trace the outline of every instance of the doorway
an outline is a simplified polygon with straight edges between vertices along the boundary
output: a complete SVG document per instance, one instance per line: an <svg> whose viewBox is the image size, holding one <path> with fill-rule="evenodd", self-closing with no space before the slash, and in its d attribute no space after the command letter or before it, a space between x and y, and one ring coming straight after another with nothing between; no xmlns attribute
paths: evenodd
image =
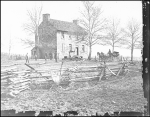
<svg viewBox="0 0 150 117"><path fill-rule="evenodd" d="M79 54L79 49L80 48L76 47L76 53L77 57Z"/></svg>

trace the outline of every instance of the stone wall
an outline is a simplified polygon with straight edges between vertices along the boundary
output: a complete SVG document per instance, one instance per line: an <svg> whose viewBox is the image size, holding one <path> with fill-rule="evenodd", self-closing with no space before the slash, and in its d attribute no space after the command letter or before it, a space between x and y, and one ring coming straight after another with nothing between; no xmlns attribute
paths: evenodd
<svg viewBox="0 0 150 117"><path fill-rule="evenodd" d="M47 22L42 22L40 26L39 27L39 41L41 48L39 54L40 52L40 54L39 58L43 59L46 52L49 56L49 52L50 53L54 54L55 52L56 50L57 52L57 43L56 34L56 30L52 25Z"/></svg>

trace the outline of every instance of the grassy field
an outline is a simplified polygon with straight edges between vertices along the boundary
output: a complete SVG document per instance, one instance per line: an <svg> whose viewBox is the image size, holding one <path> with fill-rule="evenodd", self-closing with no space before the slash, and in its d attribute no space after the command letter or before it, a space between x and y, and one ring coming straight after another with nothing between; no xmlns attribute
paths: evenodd
<svg viewBox="0 0 150 117"><path fill-rule="evenodd" d="M52 87L48 90L44 90L40 89L32 91L33 90L28 90L21 93L15 98L10 98L9 100L5 101L1 101L1 110L16 109L14 110L21 111L29 111L33 110L38 112L39 111L53 111L54 115L56 113L62 113L68 111L76 111L81 115L95 115L95 113L98 113L102 115L107 112L112 113L116 111L130 111L143 112L144 110L144 106L147 103L145 97L144 99L142 84L143 83L142 78L142 73L137 69L141 66L137 64L136 66L129 66L129 73L125 76L111 77L105 80L99 81L100 82L94 81L90 82L88 87L82 87L87 85L87 82L78 83L72 84L73 87L67 90L65 90L57 86ZM35 68L37 70L50 70L56 68L56 69L60 69L61 64L61 60L56 63L57 62L48 60L45 64L45 60L37 60L39 61L30 60L30 62L31 66ZM31 69L24 65L25 61L26 60L10 61L6 60L8 61L3 60L2 62L1 60L1 67L2 69L6 68L7 65L17 66L18 71L19 70L26 70ZM77 66L96 66L100 65L100 63L92 61L77 61L79 62L73 61L64 62L63 67L64 68ZM115 64L110 62L106 64Z"/></svg>

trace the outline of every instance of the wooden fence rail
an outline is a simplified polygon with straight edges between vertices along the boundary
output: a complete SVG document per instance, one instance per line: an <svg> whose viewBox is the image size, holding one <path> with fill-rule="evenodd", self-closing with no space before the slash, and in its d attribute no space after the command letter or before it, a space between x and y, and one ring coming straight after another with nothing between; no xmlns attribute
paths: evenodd
<svg viewBox="0 0 150 117"><path fill-rule="evenodd" d="M37 70L29 65L25 64L32 70L22 71L17 71L16 67L4 69L1 72L1 84L2 92L0 93L6 93L11 95L14 96L25 90L32 90L31 86L33 85L31 84L35 84L37 85L42 84L51 85L47 83L55 79L55 76L59 75L60 81L66 80L66 79L70 81L71 82L85 81L89 80L96 79L99 81L104 77L108 77L112 75L117 76L121 74L125 69L125 63L121 64L123 65L118 64L114 65L116 66L114 67L104 64L100 66L88 66L77 67L66 69L62 68L61 71L61 76L60 73L60 69L55 70L57 69L43 70ZM54 71L58 73L54 76L52 76L52 72Z"/></svg>

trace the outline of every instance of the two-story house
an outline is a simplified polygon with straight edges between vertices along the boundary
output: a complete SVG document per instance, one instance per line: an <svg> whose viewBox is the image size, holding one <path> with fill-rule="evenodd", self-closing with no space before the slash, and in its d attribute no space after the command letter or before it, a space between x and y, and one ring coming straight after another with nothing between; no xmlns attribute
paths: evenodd
<svg viewBox="0 0 150 117"><path fill-rule="evenodd" d="M83 28L78 25L78 21L77 20L73 20L73 22L69 22L56 20L50 18L50 14L43 14L43 20L39 26L38 29L39 40L35 40L36 45L38 42L38 46L34 47L31 51L31 54L33 58L36 53L39 59L43 59L46 53L48 57L51 55L52 55L54 59L54 53L57 53L57 58L60 59L64 58L65 57L69 57L75 55L80 56L84 58L87 58L88 56L88 47L82 42L78 43L80 42L77 41L79 37L80 38L84 37L87 34Z"/></svg>

